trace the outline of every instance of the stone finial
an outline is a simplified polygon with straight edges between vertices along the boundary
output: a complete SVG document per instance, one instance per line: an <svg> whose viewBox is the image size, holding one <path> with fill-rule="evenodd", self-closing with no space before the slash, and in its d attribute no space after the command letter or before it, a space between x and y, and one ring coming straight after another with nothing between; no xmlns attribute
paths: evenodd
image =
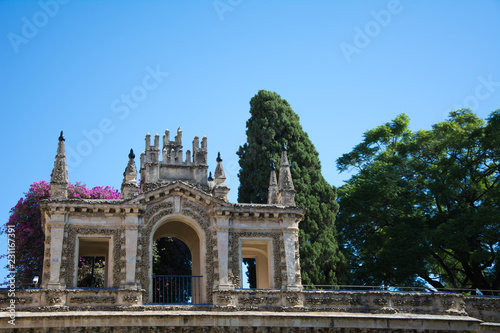
<svg viewBox="0 0 500 333"><path fill-rule="evenodd" d="M214 195L219 198L224 199L222 200L228 201L228 194L230 189L229 189L225 183L226 177L224 169L222 165L222 159L220 156L220 152L219 152L216 160L217 164L214 176L215 178Z"/></svg>
<svg viewBox="0 0 500 333"><path fill-rule="evenodd" d="M135 164L135 155L132 148L128 156L129 160L127 166L123 174L124 177L121 188L122 196L123 199L127 199L133 197L139 193L139 187L136 179L137 177L137 170Z"/></svg>
<svg viewBox="0 0 500 333"><path fill-rule="evenodd" d="M214 178L212 176L212 172L209 172L208 181L209 190L212 191L214 186Z"/></svg>
<svg viewBox="0 0 500 333"><path fill-rule="evenodd" d="M278 186L274 161L271 165L270 170L270 179L268 191L268 204L272 204L276 205L279 204L278 191Z"/></svg>
<svg viewBox="0 0 500 333"><path fill-rule="evenodd" d="M68 183L68 174L66 158L65 153L65 139L62 130L59 137L58 147L53 169L51 174L50 189L52 199L67 199Z"/></svg>
<svg viewBox="0 0 500 333"><path fill-rule="evenodd" d="M287 155L287 150L284 142L281 149L281 158L279 179L278 188L279 188L278 195L278 199L280 204L288 206L295 206L295 191L294 187Z"/></svg>
<svg viewBox="0 0 500 333"><path fill-rule="evenodd" d="M151 136L148 132L145 138L145 151L146 151L150 150L151 140L150 141Z"/></svg>
<svg viewBox="0 0 500 333"><path fill-rule="evenodd" d="M155 149L159 149L159 135L157 132L154 137L154 147Z"/></svg>
<svg viewBox="0 0 500 333"><path fill-rule="evenodd" d="M218 152L218 155L216 159L217 163L216 169L215 172L215 183L217 184L226 182L225 181L226 177L224 169L222 165L222 159L220 155L220 152Z"/></svg>
<svg viewBox="0 0 500 333"><path fill-rule="evenodd" d="M177 131L177 133L175 137L175 143L178 144L182 144L182 131L180 126Z"/></svg>
<svg viewBox="0 0 500 333"><path fill-rule="evenodd" d="M163 145L165 149L165 146L169 143L170 139L170 133L169 129L166 129L164 134L163 137Z"/></svg>

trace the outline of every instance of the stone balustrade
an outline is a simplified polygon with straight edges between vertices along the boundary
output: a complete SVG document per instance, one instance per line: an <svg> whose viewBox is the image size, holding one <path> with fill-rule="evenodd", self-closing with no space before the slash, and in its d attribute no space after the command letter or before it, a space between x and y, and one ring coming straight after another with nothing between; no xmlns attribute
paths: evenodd
<svg viewBox="0 0 500 333"><path fill-rule="evenodd" d="M393 332L500 332L500 297L477 297L443 293L422 293L379 291L310 291L258 290L240 289L229 291L213 291L214 305L157 305L143 304L144 290L112 289L68 289L62 290L28 289L16 291L16 328L8 324L10 299L6 290L0 291L0 331L17 332L21 329L38 332L142 332L197 333L356 333Z"/></svg>
<svg viewBox="0 0 500 333"><path fill-rule="evenodd" d="M27 289L23 290L16 290L14 298L8 297L8 293L4 290L0 291L0 307L3 309L10 305L11 299L15 299L16 311L40 311L47 310L56 311L62 308L86 308L90 309L95 308L109 307L130 306L142 305L142 298L143 292L138 290L116 289L65 289L61 290L39 289Z"/></svg>
<svg viewBox="0 0 500 333"><path fill-rule="evenodd" d="M489 297L469 296L451 293L428 293L377 291L300 291L238 289L214 292L213 305L197 306L182 306L183 309L236 310L253 311L328 312L387 314L420 314L458 316L469 316L485 321L500 323L500 297ZM40 311L47 310L56 311L60 308L73 309L127 309L136 311L176 307L174 306L148 305L143 302L143 290L115 289L72 289L58 290L36 289L16 290L15 302L17 311ZM10 303L10 299L7 294L7 290L0 290L0 305L4 310Z"/></svg>

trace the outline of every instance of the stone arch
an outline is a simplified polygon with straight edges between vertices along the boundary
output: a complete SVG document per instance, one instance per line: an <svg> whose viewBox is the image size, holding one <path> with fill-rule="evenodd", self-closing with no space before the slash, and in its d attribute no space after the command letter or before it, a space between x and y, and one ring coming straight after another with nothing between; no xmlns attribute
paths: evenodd
<svg viewBox="0 0 500 333"><path fill-rule="evenodd" d="M152 262L153 244L156 239L163 237L174 237L179 239L187 245L191 253L192 261L192 275L200 275L204 277L201 280L201 290L205 290L206 282L205 266L206 240L205 233L201 227L191 218L181 214L169 214L156 222L150 234L149 251L149 277L150 281L149 286L149 290L151 293L151 281L153 273ZM206 302L206 295L202 295L202 301Z"/></svg>
<svg viewBox="0 0 500 333"><path fill-rule="evenodd" d="M174 212L172 201L166 201L155 205L149 208L143 217L143 222L138 241L138 268L136 271L136 279L146 291L145 300L151 300L151 295L150 291L152 272L152 243L156 232L165 224L176 222L181 223L192 229L197 235L199 239L200 251L204 255L200 255L200 272L203 276L204 290L202 300L207 303L211 303L212 301L214 278L214 264L213 237L210 227L210 219L205 207L187 200L183 200L181 212Z"/></svg>
<svg viewBox="0 0 500 333"><path fill-rule="evenodd" d="M204 239L202 230L197 230L196 226L192 226L191 223L185 221L185 216L170 215L160 221L152 231L151 235L150 246L158 239L164 237L170 237L179 239L189 248L192 258L192 275L200 275L204 270L202 266L203 261L201 259L202 253L200 252L204 247L202 243ZM150 270L152 265L150 261Z"/></svg>

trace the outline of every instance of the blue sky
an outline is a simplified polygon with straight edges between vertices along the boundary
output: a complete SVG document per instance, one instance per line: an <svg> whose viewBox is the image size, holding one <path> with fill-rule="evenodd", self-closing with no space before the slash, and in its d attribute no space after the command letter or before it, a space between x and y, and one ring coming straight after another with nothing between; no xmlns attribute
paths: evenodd
<svg viewBox="0 0 500 333"><path fill-rule="evenodd" d="M50 180L59 132L65 131L71 182L81 181L89 186L108 185L120 188L130 148L139 155L144 149L144 136L182 127L184 146L189 147L195 135L208 136L209 170L215 171L217 151L221 151L232 201L236 201L238 162L235 152L246 141L245 124L249 116L249 100L261 89L276 91L290 103L319 153L325 178L333 185L341 186L350 174L338 174L334 161L361 141L363 132L388 121L403 112L410 116L412 129L430 129L432 124L444 120L450 110L468 106L483 118L500 106L500 1L272 1L226 0L186 1L0 1L0 106L4 125L1 132L3 189L0 204L0 221L6 222L11 208L34 181ZM1 238L0 251L5 253L6 241Z"/></svg>

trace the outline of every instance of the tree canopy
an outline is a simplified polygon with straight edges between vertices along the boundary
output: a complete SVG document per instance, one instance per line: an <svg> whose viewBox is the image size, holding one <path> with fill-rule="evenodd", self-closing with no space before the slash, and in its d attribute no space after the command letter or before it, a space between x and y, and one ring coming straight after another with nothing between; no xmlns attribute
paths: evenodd
<svg viewBox="0 0 500 333"><path fill-rule="evenodd" d="M153 275L192 275L192 258L191 253L187 245L179 239L170 237L163 237L156 240L153 245Z"/></svg>
<svg viewBox="0 0 500 333"><path fill-rule="evenodd" d="M496 294L488 290L500 290L498 259L500 252L500 110L492 112L486 122L468 109L451 112L448 120L433 125L431 130L410 131L409 118L403 114L398 116L392 121L366 132L362 142L337 160L338 170L343 171L353 168L359 171L339 189L340 212L338 218L341 242L349 254L350 268L350 283L377 285L430 285L435 288L451 288L478 289L484 294Z"/></svg>
<svg viewBox="0 0 500 333"><path fill-rule="evenodd" d="M240 169L239 174L240 186L238 190L238 201L249 203L267 203L270 168L272 161L279 165L280 159L280 149L282 142L286 144L294 185L297 192L295 200L297 205L307 208L306 214L299 225L300 257L303 284L326 285L332 285L340 283L346 267L344 257L340 251L336 240L334 224L338 208L336 200L336 189L328 184L321 174L321 166L317 151L308 136L300 124L298 115L294 112L288 102L274 92L260 90L250 101L250 117L246 124L247 141L238 151Z"/></svg>

